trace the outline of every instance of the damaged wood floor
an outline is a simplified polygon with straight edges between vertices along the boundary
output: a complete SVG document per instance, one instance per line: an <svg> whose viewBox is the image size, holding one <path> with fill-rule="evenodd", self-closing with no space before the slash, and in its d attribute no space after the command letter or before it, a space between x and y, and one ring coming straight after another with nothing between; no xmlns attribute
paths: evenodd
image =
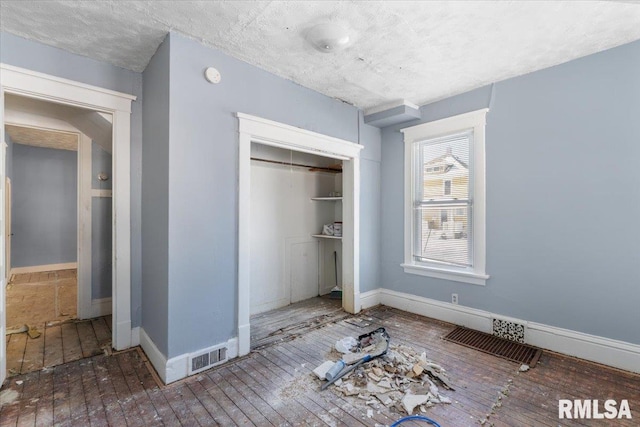
<svg viewBox="0 0 640 427"><path fill-rule="evenodd" d="M25 325L31 325L43 330L46 322L61 321L76 318L77 312L77 269L62 270L30 273L13 274L9 283L6 288L6 324L8 330L21 327Z"/></svg>
<svg viewBox="0 0 640 427"><path fill-rule="evenodd" d="M545 351L535 368L521 373L517 364L442 340L454 325L383 307L376 307L356 317L372 324L363 328L341 319L298 335L295 339L273 343L224 365L164 387L159 387L146 367L144 355L135 350L115 354L109 357L102 355L11 378L2 390L2 399L8 402L0 410L0 425L120 425L143 426L251 425L266 426L297 425L338 426L389 425L404 415L385 408L367 416L367 407L362 399L334 394L332 388L319 392L320 383L310 372L323 361L337 339L347 336L356 336L380 326L385 326L393 343L410 346L447 370L455 390L446 392L454 403L435 405L424 414L445 426L464 427L478 424L490 414L485 425L508 426L608 425L625 426L637 425L640 408L640 376ZM558 399L628 399L634 420L605 420L597 424L578 420L558 420Z"/></svg>
<svg viewBox="0 0 640 427"><path fill-rule="evenodd" d="M317 327L346 318L348 314L342 310L342 301L338 299L331 299L327 296L323 296L309 299L277 309L251 316L250 324L251 330L251 349L255 349L278 342L293 339L297 336Z"/></svg>
<svg viewBox="0 0 640 427"><path fill-rule="evenodd" d="M7 373L9 377L59 365L103 353L103 347L108 346L110 349L111 337L111 315L88 320L69 320L62 322L48 322L39 327L40 336L36 338L30 338L26 332L10 334L6 336L7 360Z"/></svg>

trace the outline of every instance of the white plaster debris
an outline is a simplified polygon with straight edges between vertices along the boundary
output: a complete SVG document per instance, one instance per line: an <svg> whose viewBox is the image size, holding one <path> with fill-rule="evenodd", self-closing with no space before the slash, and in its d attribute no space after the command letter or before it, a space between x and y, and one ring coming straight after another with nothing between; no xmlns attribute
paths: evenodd
<svg viewBox="0 0 640 427"><path fill-rule="evenodd" d="M530 369L529 365L525 364L522 364L519 369L520 372L526 372Z"/></svg>
<svg viewBox="0 0 640 427"><path fill-rule="evenodd" d="M440 365L428 360L425 353L419 354L408 346L391 344L386 355L366 363L344 377L341 384L336 383L332 389L346 396L356 396L364 401L373 411L382 407L394 408L410 415L419 410L423 412L429 407L438 404L451 404L452 400L441 393L436 381L444 388L453 390L446 372Z"/></svg>
<svg viewBox="0 0 640 427"><path fill-rule="evenodd" d="M313 371L314 374L318 376L319 379L324 380L326 379L326 374L329 370L334 364L336 362L330 361L324 361L320 366L316 367Z"/></svg>
<svg viewBox="0 0 640 427"><path fill-rule="evenodd" d="M0 393L0 407L14 403L18 398L19 397L19 393L15 390L11 389L7 389L1 392Z"/></svg>
<svg viewBox="0 0 640 427"><path fill-rule="evenodd" d="M429 395L414 395L410 393L406 393L402 399L401 403L403 407L408 414L413 414L415 407L423 404L429 401Z"/></svg>

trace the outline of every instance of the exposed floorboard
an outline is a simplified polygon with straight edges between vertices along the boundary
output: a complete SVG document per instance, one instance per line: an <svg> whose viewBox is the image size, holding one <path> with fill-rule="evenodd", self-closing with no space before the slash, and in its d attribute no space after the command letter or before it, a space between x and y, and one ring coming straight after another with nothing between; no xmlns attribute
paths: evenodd
<svg viewBox="0 0 640 427"><path fill-rule="evenodd" d="M485 425L506 426L559 426L600 425L635 426L640 415L640 376L545 351L536 367L526 372L518 372L519 365L442 339L454 325L384 307L376 307L356 316L372 324L363 329L342 319L301 331L290 339L270 343L244 357L167 386L159 387L147 367L146 357L139 351L126 351L109 356L100 355L13 377L1 390L15 390L18 398L0 408L0 426L31 425L142 425L146 426L213 425L255 425L264 426L297 425L332 426L389 425L404 415L386 407L368 416L364 400L335 394L332 388L319 392L320 382L310 372L325 360L336 340L345 336L356 336L382 325L388 330L393 343L409 345L419 351L425 351L430 359L446 368L456 390L445 392L454 402L449 405L434 405L425 415L436 420L443 426L476 426L490 414ZM589 421L583 420L558 420L558 402L560 398L579 399L628 399L634 419Z"/></svg>
<svg viewBox="0 0 640 427"><path fill-rule="evenodd" d="M103 353L105 348L110 352L111 344L111 336L109 316L86 320L70 320L60 323L46 323L38 338L30 338L26 332L6 335L7 353L7 372L9 377L59 365Z"/></svg>
<svg viewBox="0 0 640 427"><path fill-rule="evenodd" d="M251 316L250 324L251 330L251 348L255 350L275 343L293 339L298 336L325 324L347 318L348 314L342 310L342 303L340 299L332 299L327 296L312 298L277 309Z"/></svg>

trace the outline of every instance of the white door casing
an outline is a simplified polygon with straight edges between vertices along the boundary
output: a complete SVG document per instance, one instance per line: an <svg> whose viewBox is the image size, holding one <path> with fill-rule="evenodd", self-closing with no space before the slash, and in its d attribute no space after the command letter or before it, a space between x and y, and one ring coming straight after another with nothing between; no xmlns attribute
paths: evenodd
<svg viewBox="0 0 640 427"><path fill-rule="evenodd" d="M2 124L2 138L4 142L4 94L9 93L111 114L113 118L113 190L114 200L112 220L113 232L113 278L112 313L113 317L112 334L113 347L118 350L131 347L130 230L130 126L131 102L137 98L131 95L73 81L0 63L0 120ZM4 178L5 154L3 150L0 160L2 193L0 197L0 215L4 215ZM6 372L6 351L4 340L0 340L0 378L4 379ZM4 337L6 326L4 292L4 286L2 286L0 322L0 335ZM0 243L0 278L5 279L4 252L5 237ZM0 228L4 228L4 217Z"/></svg>
<svg viewBox="0 0 640 427"><path fill-rule="evenodd" d="M335 158L343 161L343 260L342 267L343 307L347 312L356 313L360 311L359 290L359 214L360 182L360 153L362 145L258 117L237 112L239 127L238 236L238 300L237 313L238 335L238 356L248 354L250 350L250 277L251 163L251 143L257 143L295 151Z"/></svg>

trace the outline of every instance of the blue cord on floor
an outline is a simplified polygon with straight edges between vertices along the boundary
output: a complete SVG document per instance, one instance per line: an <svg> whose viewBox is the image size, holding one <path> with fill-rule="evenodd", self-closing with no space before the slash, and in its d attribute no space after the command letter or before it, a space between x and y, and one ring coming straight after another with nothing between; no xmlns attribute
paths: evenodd
<svg viewBox="0 0 640 427"><path fill-rule="evenodd" d="M437 427L441 427L437 422L427 417L420 415L412 415L400 419L391 425L390 427L395 427L402 423L402 422L412 420L419 420L424 421Z"/></svg>

